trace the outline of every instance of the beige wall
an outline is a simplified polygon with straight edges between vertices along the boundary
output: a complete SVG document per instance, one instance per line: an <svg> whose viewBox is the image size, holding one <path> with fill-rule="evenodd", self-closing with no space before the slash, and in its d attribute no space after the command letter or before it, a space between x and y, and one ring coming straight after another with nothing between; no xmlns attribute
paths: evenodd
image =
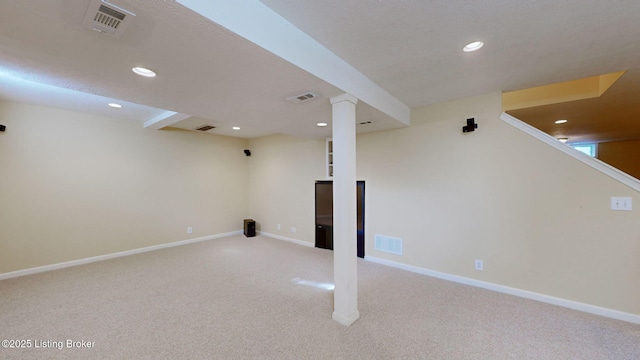
<svg viewBox="0 0 640 360"><path fill-rule="evenodd" d="M358 179L366 180L366 255L442 272L640 315L640 223L637 212L616 212L609 210L610 196L629 196L640 203L637 192L501 121L501 93L413 109L412 126L407 128L359 135L357 141ZM324 142L283 137L272 137L250 141L256 157L251 159L251 213L260 219L263 230L275 233L275 222L298 224L298 236L291 236L285 227L279 234L313 242L313 181L324 176ZM373 250L375 233L402 238L404 243L404 256L398 256ZM480 127L475 133L463 134L462 129L467 117L475 117ZM481 272L474 269L474 259L483 259L485 270Z"/></svg>
<svg viewBox="0 0 640 360"><path fill-rule="evenodd" d="M240 230L243 218L247 216L248 161L242 151L249 142L240 139L182 131L161 131L145 129L137 122L112 119L50 108L0 101L0 123L7 125L7 131L0 136L0 273L57 263L198 237ZM192 235L185 232L188 226L194 227Z"/></svg>
<svg viewBox="0 0 640 360"><path fill-rule="evenodd" d="M312 140L297 138L285 135L276 135L250 140L250 147L252 154L250 161L250 180L249 187L251 216L255 219L259 230L264 232L311 243L315 243L315 203L314 192L316 180L322 180L326 178L325 165L325 140ZM296 227L296 233L291 233L291 227ZM281 229L277 230L277 224L281 224Z"/></svg>
<svg viewBox="0 0 640 360"><path fill-rule="evenodd" d="M399 130L358 136L358 176L367 180L367 251L369 255L443 272L636 314L640 314L640 223L637 212L614 212L609 209L611 196L629 196L640 202L636 192L557 150L523 133L500 120L501 96L497 93L484 96L415 109L412 114L412 127ZM372 251L372 236L377 233L404 238L404 257ZM480 129L473 133L463 134L461 128L467 117L475 117ZM481 272L474 269L474 259L484 260L485 270Z"/></svg>
<svg viewBox="0 0 640 360"><path fill-rule="evenodd" d="M628 141L605 142L598 144L597 158L619 169L636 178L640 179L640 140L632 140Z"/></svg>

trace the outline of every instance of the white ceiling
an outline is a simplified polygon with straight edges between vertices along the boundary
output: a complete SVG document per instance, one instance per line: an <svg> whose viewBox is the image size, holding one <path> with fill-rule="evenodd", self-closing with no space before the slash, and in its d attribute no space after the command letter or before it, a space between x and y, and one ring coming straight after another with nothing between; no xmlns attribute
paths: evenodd
<svg viewBox="0 0 640 360"><path fill-rule="evenodd" d="M502 0L442 0L420 1L338 0L308 1L283 0L261 0L267 5L411 107L477 95L494 91L509 91L639 67L640 59L639 25L640 1L578 0L548 0L526 1ZM462 46L477 40L485 42L485 48L475 53L462 53Z"/></svg>
<svg viewBox="0 0 640 360"><path fill-rule="evenodd" d="M172 0L156 1L114 0L110 2L137 14L133 22L120 38L82 28L82 22L91 0L0 1L0 98L41 104L145 122L169 111L186 115L186 119L172 126L190 129L206 123L217 127L211 133L248 138L277 133L316 138L329 137L332 129L315 127L316 122L331 122L331 106L328 99L346 92L335 82L309 73L216 23ZM640 1L577 0L524 2L507 0L410 1L346 0L262 0L265 4L409 107L413 107L495 91L512 90L640 67L640 27L636 24L640 11ZM358 121L374 121L371 125L358 126L360 131L373 131L406 126L369 102L361 101L358 105ZM304 104L291 104L284 98L304 91L315 91L322 96ZM129 70L134 66L144 66L157 71L158 77L151 79L136 76ZM486 47L475 53L463 53L461 47L474 40L484 40ZM114 99L124 104L121 110L109 109L105 104ZM236 4L248 7L263 5L254 0L237 0ZM241 126L241 131L232 131L231 126ZM267 36L271 28L259 29Z"/></svg>

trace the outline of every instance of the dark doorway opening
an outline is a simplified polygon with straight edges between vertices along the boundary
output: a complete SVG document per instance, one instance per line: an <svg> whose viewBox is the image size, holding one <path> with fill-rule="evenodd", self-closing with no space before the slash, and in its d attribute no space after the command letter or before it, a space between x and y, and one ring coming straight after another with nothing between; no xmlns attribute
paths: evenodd
<svg viewBox="0 0 640 360"><path fill-rule="evenodd" d="M315 185L315 216L316 232L315 247L320 248L333 250L333 181L317 181ZM356 205L357 209L357 256L361 258L365 257L364 228L364 212L365 190L365 181L357 181L357 201Z"/></svg>

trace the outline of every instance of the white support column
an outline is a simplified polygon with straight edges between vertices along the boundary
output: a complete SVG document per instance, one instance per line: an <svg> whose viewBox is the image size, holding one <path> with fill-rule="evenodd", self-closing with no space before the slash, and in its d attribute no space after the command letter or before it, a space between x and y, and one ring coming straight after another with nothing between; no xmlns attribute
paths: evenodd
<svg viewBox="0 0 640 360"><path fill-rule="evenodd" d="M333 233L334 277L334 311L332 315L332 319L348 327L360 317L357 305L357 228L356 223L357 215L356 200L357 196L356 189L356 108L357 98L349 94L345 94L331 98L333 122L333 156L334 162L333 191Z"/></svg>

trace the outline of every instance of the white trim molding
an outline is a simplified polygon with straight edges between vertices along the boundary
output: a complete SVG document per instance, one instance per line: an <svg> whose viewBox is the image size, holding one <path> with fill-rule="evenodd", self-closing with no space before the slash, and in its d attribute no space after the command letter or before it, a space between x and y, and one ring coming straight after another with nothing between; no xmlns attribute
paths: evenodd
<svg viewBox="0 0 640 360"><path fill-rule="evenodd" d="M365 256L365 260L376 263L436 278L472 286L515 296L541 302L563 307L579 311L631 323L640 324L640 314L627 313L616 310L601 307L533 292L478 280L449 274L414 266L369 256Z"/></svg>
<svg viewBox="0 0 640 360"><path fill-rule="evenodd" d="M28 275L66 268L110 259L143 253L163 249L210 240L236 235L243 234L242 230L195 238L174 242L130 250L81 259L60 263L47 265L0 274L0 280L3 280Z"/></svg>
<svg viewBox="0 0 640 360"><path fill-rule="evenodd" d="M261 231L258 231L258 234L264 236L269 237L275 239L291 242L300 245L308 247L314 247L314 244L309 242L291 238L286 237Z"/></svg>
<svg viewBox="0 0 640 360"><path fill-rule="evenodd" d="M334 311L332 314L332 319L337 322L345 326L349 326L353 324L354 322L360 318L360 314L359 311L356 311L349 316L345 317L345 316Z"/></svg>
<svg viewBox="0 0 640 360"><path fill-rule="evenodd" d="M612 178L622 183L639 192L640 192L640 180L637 179L610 165L576 150L534 127L529 125L514 117L504 112L499 116L504 122L557 149Z"/></svg>

